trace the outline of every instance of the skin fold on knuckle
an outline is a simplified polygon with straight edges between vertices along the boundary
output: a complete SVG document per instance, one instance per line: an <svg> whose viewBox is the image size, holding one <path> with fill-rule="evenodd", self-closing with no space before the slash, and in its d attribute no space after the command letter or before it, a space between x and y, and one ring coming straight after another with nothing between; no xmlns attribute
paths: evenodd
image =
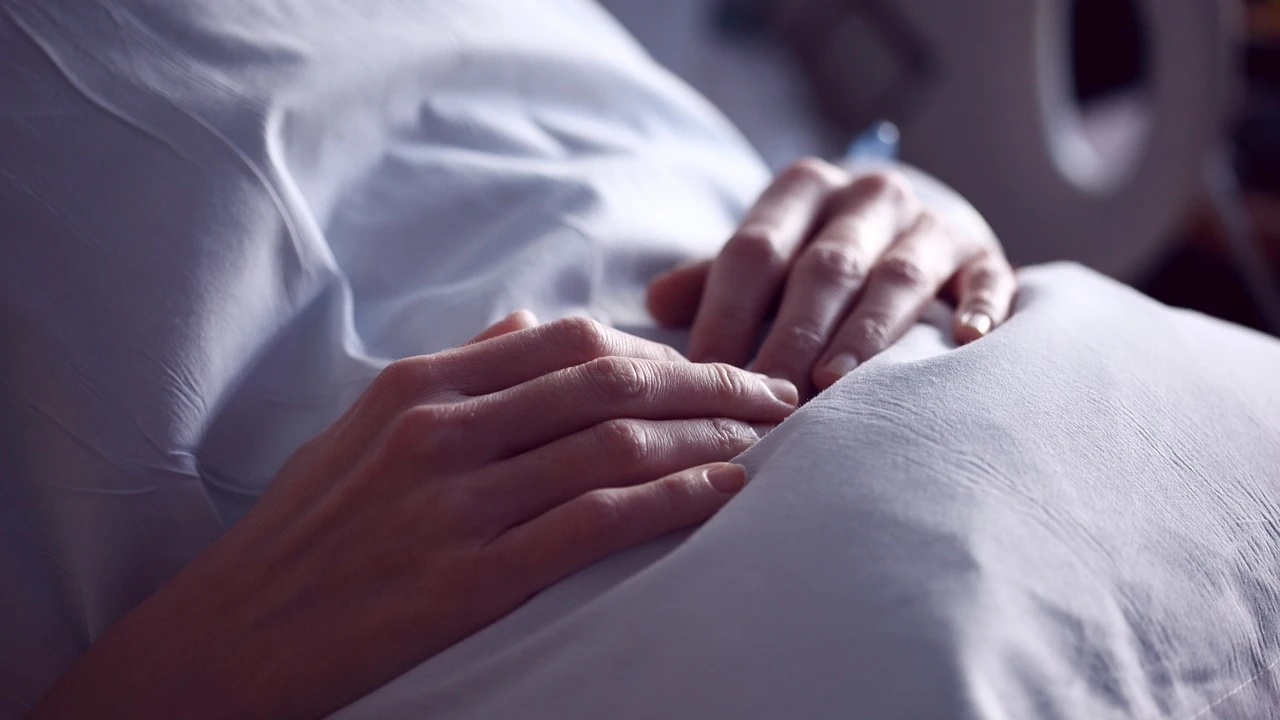
<svg viewBox="0 0 1280 720"><path fill-rule="evenodd" d="M707 445L717 450L717 460L726 460L732 458L754 445L758 440L758 436L752 428L744 423L724 418L716 418L705 421L704 431Z"/></svg>
<svg viewBox="0 0 1280 720"><path fill-rule="evenodd" d="M966 285L971 296L982 294L990 295L1002 282L1002 277L995 269L984 264L967 272Z"/></svg>
<svg viewBox="0 0 1280 720"><path fill-rule="evenodd" d="M916 259L903 255L892 255L883 259L878 263L873 271L882 282L897 288L912 291L920 291L930 286L930 277L928 273Z"/></svg>
<svg viewBox="0 0 1280 720"><path fill-rule="evenodd" d="M391 421L383 446L383 456L385 461L392 464L416 461L424 456L434 454L446 439L444 435L455 435L450 412L444 406L430 405L416 405L402 412Z"/></svg>
<svg viewBox="0 0 1280 720"><path fill-rule="evenodd" d="M978 312L985 313L994 320L996 311L994 297L990 292L984 291L980 291L975 293L971 293L964 297L957 311L957 315L961 317L971 313Z"/></svg>
<svg viewBox="0 0 1280 720"><path fill-rule="evenodd" d="M793 179L804 179L808 178L819 179L824 178L838 169L820 157L812 156L806 156L795 160L783 171L783 175Z"/></svg>
<svg viewBox="0 0 1280 720"><path fill-rule="evenodd" d="M1011 295L1016 283L1012 269L991 259L971 266L965 274L965 287L971 294L984 293L992 297L998 294Z"/></svg>
<svg viewBox="0 0 1280 720"><path fill-rule="evenodd" d="M750 381L739 369L731 365L723 363L712 363L704 366L708 381L704 388L710 396L723 403L727 407L740 403L757 394L754 382Z"/></svg>
<svg viewBox="0 0 1280 720"><path fill-rule="evenodd" d="M783 170L779 175L775 185L785 187L807 186L820 190L834 187L844 182L847 178L847 173L842 169L821 158L810 156L806 156L794 161Z"/></svg>
<svg viewBox="0 0 1280 720"><path fill-rule="evenodd" d="M402 412L392 421L388 436L387 444L391 447L408 451L418 449L423 438L432 436L445 426L445 417L438 407L430 405L416 405Z"/></svg>
<svg viewBox="0 0 1280 720"><path fill-rule="evenodd" d="M859 177L849 184L846 191L840 199L841 207L864 204L870 201L882 201L899 208L904 208L910 205L913 198L911 185L908 179L900 173L890 170L879 170Z"/></svg>
<svg viewBox="0 0 1280 720"><path fill-rule="evenodd" d="M612 419L596 426L597 446L600 450L603 461L615 466L632 467L642 465L649 461L654 442L647 427L639 422L627 419Z"/></svg>
<svg viewBox="0 0 1280 720"><path fill-rule="evenodd" d="M611 346L608 329L593 319L582 317L571 317L556 321L544 327L554 343L564 352L569 359L581 364L610 354Z"/></svg>
<svg viewBox="0 0 1280 720"><path fill-rule="evenodd" d="M635 359L613 356L595 359L582 366L587 378L597 398L609 405L636 399L646 394L653 384L644 365Z"/></svg>
<svg viewBox="0 0 1280 720"><path fill-rule="evenodd" d="M430 394L438 383L438 375L433 360L428 355L401 359L392 362L382 369L372 383L370 390L379 398L380 402L395 402Z"/></svg>
<svg viewBox="0 0 1280 720"><path fill-rule="evenodd" d="M821 243L808 248L797 262L795 272L804 276L807 284L833 285L849 289L859 286L866 275L866 268L852 247L844 247L830 243Z"/></svg>
<svg viewBox="0 0 1280 720"><path fill-rule="evenodd" d="M864 362L887 347L892 338L892 325L887 319L875 316L867 316L857 319L852 325L850 335L854 353L860 360Z"/></svg>

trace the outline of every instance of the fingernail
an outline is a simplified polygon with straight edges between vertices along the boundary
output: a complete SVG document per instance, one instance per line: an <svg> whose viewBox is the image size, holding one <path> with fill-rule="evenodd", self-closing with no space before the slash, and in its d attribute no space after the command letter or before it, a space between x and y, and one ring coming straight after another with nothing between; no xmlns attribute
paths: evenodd
<svg viewBox="0 0 1280 720"><path fill-rule="evenodd" d="M990 332L993 327L994 323L991 317L987 314L983 312L970 312L961 317L961 324L974 330L979 336L983 336Z"/></svg>
<svg viewBox="0 0 1280 720"><path fill-rule="evenodd" d="M858 358L852 354L848 353L841 353L831 358L824 367L827 372L839 378L844 376L856 369L860 364Z"/></svg>
<svg viewBox="0 0 1280 720"><path fill-rule="evenodd" d="M770 393L778 400L791 406L798 406L799 402L799 395L797 387L791 382L785 379L763 376L762 381Z"/></svg>
<svg viewBox="0 0 1280 720"><path fill-rule="evenodd" d="M727 494L738 493L746 484L746 471L743 466L732 464L723 464L708 471L706 476L709 483L718 491Z"/></svg>
<svg viewBox="0 0 1280 720"><path fill-rule="evenodd" d="M778 426L775 424L752 424L750 427L760 440L768 435L771 431Z"/></svg>

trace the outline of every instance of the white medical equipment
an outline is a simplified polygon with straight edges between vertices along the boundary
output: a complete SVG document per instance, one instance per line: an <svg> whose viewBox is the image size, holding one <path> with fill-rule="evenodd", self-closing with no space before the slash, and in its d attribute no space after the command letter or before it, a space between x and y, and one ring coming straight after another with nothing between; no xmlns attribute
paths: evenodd
<svg viewBox="0 0 1280 720"><path fill-rule="evenodd" d="M1136 20L1145 37L1147 78L1143 87L1083 108L1076 102L1073 79L1072 0L934 2L930 0L803 0L770 3L774 21L797 40L823 93L826 109L846 130L857 130L881 116L896 122L902 133L902 158L938 176L972 201L992 223L1015 263L1071 258L1118 277L1133 278L1156 254L1194 197L1204 195L1205 165L1226 128L1238 3L1213 0L1135 0Z"/></svg>

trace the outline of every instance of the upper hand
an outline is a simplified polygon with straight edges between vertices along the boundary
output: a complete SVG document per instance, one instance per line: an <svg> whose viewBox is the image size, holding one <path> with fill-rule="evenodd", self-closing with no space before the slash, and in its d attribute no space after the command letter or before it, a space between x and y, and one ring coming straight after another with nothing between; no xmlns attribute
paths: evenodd
<svg viewBox="0 0 1280 720"><path fill-rule="evenodd" d="M826 162L811 158L799 161L779 175L754 206L716 259L679 267L652 281L647 302L657 321L668 326L692 326L688 352L691 360L727 362L793 381L803 392L823 389L900 338L935 297L948 290L957 302L952 332L961 344L979 338L1008 317L1017 281L993 232L967 202L938 182L913 171L879 170L859 177ZM762 325L776 306L775 321L753 360L751 354Z"/></svg>
<svg viewBox="0 0 1280 720"><path fill-rule="evenodd" d="M69 672L30 717L316 717L329 714L512 610L536 592L604 556L709 518L743 486L745 469L723 463L758 440L752 424L776 425L794 410L799 396L791 384L722 365L691 364L671 349L576 318L530 328L531 316L516 314L461 348L391 363L349 411L292 456L248 515L168 584L113 627Z"/></svg>

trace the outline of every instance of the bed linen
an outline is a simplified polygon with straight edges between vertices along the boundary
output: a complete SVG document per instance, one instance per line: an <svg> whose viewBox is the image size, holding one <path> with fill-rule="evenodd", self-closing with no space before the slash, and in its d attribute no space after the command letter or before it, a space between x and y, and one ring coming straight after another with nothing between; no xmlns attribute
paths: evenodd
<svg viewBox="0 0 1280 720"><path fill-rule="evenodd" d="M639 300L647 277L677 259L712 254L769 177L759 159L713 108L653 62L591 2L421 2L0 0L0 349L0 716L18 717L95 638L238 520L292 450L346 408L388 359L450 347L517 306L549 319L577 313L650 334ZM753 484L724 514L698 532L620 555L546 592L522 610L340 713L338 717L1161 717L1268 717L1276 703L1278 409L1276 341L1160 306L1079 268L1029 269L1017 319L987 340L953 352L929 324L800 413L749 454Z"/></svg>

